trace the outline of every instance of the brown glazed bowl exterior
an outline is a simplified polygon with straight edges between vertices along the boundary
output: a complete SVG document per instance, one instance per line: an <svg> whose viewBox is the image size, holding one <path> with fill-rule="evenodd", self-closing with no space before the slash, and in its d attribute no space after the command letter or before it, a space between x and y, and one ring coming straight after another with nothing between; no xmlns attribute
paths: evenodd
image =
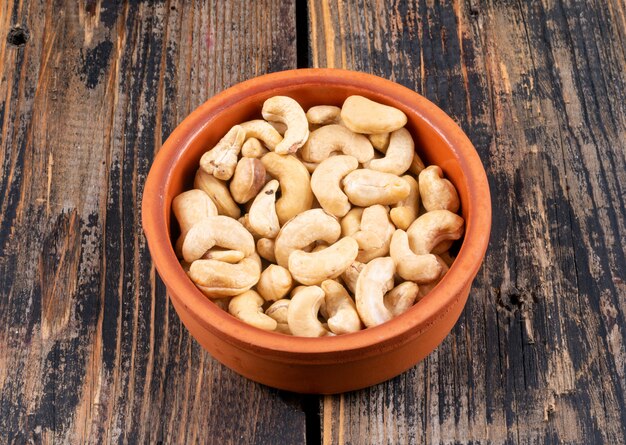
<svg viewBox="0 0 626 445"><path fill-rule="evenodd" d="M176 128L156 156L145 185L142 207L143 226L154 263L168 290L170 298L180 318L196 340L217 360L247 378L276 388L305 393L338 393L365 387L390 379L415 365L439 345L455 324L466 302L472 282L481 264L488 244L491 222L490 192L484 169L472 144L459 127L439 108L419 94L393 82L369 74L335 69L301 69L265 75L236 85L210 99L191 114ZM407 312L384 324L352 334L320 338L293 337L257 329L241 322L216 306L196 288L180 266L172 247L170 225L175 225L170 213L172 198L191 187L201 155L212 146L235 124L259 117L263 102L271 96L286 95L296 99L305 110L314 105L329 104L340 106L347 96L357 94L402 110L408 117L407 127L414 137L417 151L426 163L439 165L458 190L466 223L464 240L454 264L436 288Z"/></svg>

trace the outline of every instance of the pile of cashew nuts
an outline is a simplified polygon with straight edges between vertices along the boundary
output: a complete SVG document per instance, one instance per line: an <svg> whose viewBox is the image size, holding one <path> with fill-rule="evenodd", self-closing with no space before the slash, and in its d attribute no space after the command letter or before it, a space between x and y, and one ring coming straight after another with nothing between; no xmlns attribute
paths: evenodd
<svg viewBox="0 0 626 445"><path fill-rule="evenodd" d="M174 248L188 276L203 293L223 309L244 322L261 329L297 336L316 337L351 333L384 323L409 309L441 280L454 259L448 249L464 232L464 219L457 214L460 204L457 191L438 166L425 166L415 151L413 138L405 127L408 118L401 110L358 96L349 96L341 107L320 105L306 111L293 98L277 95L264 101L261 118L233 126L217 144L202 156L192 189L177 196L171 205L181 231Z"/></svg>

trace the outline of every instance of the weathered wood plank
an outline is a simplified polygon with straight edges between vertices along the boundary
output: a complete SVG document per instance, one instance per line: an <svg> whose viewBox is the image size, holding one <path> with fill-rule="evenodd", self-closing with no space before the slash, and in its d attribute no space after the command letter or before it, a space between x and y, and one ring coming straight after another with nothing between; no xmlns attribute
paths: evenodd
<svg viewBox="0 0 626 445"><path fill-rule="evenodd" d="M377 74L399 82L427 96L455 118L474 143L484 161L491 184L494 215L491 245L465 311L452 333L432 355L404 375L373 388L324 399L322 406L323 443L626 443L626 360L625 345L626 273L624 243L626 232L625 182L626 178L626 55L624 51L624 2L578 1L406 1L310 1L311 61L314 66L345 67Z"/></svg>
<svg viewBox="0 0 626 445"><path fill-rule="evenodd" d="M270 0L255 2L233 1L186 2L174 0L148 2L11 0L0 4L0 212L0 443L85 443L241 443L302 443L305 436L305 415L298 399L242 379L216 362L192 340L178 319L153 268L140 225L140 204L143 184L153 158L164 139L189 112L213 94L237 82L266 72L295 67L295 3ZM7 35L19 23L31 33L25 45Z"/></svg>

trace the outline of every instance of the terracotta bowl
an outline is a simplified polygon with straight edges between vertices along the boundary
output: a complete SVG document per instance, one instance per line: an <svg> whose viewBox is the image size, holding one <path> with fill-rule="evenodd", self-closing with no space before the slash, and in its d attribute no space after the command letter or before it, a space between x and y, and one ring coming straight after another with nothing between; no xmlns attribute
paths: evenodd
<svg viewBox="0 0 626 445"><path fill-rule="evenodd" d="M191 114L177 127L160 150L148 175L143 196L142 221L152 258L180 318L193 336L213 357L243 376L269 386L302 393L337 393L365 387L390 379L415 365L440 344L456 322L466 302L472 282L482 262L488 243L491 221L490 193L484 169L472 144L459 127L439 108L419 94L393 82L369 74L333 69L303 69L265 75L236 85L210 99ZM201 155L221 138L232 125L259 117L263 102L273 95L287 95L297 100L304 108L321 104L341 105L346 96L358 94L401 109L408 117L407 127L414 137L417 151L425 162L439 165L458 190L466 223L466 232L455 262L436 288L404 314L382 325L352 334L322 338L300 338L263 331L245 324L220 309L197 289L180 266L172 246L176 228L170 210L173 197L190 188Z"/></svg>

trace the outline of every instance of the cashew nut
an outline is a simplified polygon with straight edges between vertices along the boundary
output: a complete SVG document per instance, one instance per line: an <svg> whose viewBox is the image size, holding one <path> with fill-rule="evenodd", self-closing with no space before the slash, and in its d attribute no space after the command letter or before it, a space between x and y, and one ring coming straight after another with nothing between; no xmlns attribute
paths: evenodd
<svg viewBox="0 0 626 445"><path fill-rule="evenodd" d="M275 330L277 332L289 335L291 335L288 324L288 308L290 303L290 299L281 299L276 301L267 308L265 312L266 315L272 318L277 322L277 326Z"/></svg>
<svg viewBox="0 0 626 445"><path fill-rule="evenodd" d="M259 159L242 157L238 162L233 176L230 183L230 191L235 201L241 204L247 202L257 195L265 183L266 171Z"/></svg>
<svg viewBox="0 0 626 445"><path fill-rule="evenodd" d="M273 122L273 121L268 123L283 137L287 129L287 125L281 122Z"/></svg>
<svg viewBox="0 0 626 445"><path fill-rule="evenodd" d="M228 189L224 182L205 172L201 169L198 169L194 181L194 188L200 189L208 195L217 207L218 214L228 216L235 219L240 218L241 210L232 198Z"/></svg>
<svg viewBox="0 0 626 445"><path fill-rule="evenodd" d="M313 173L311 179L311 187L313 192L323 209L337 217L343 217L350 210L351 206L346 195L342 191L340 185L341 180L349 173L358 167L358 160L352 156L341 155L331 157L321 162L317 168Z"/></svg>
<svg viewBox="0 0 626 445"><path fill-rule="evenodd" d="M293 335L308 337L320 337L328 335L330 332L323 327L317 316L320 307L325 297L324 291L318 286L310 286L304 288L296 293L292 298L288 308L288 322L289 328Z"/></svg>
<svg viewBox="0 0 626 445"><path fill-rule="evenodd" d="M354 302L344 287L335 280L326 280L322 282L321 287L325 294L324 309L326 319L330 330L336 334L343 334L361 331L362 325Z"/></svg>
<svg viewBox="0 0 626 445"><path fill-rule="evenodd" d="M175 197L172 202L172 210L179 224L181 233L176 243L176 249L177 255L182 256L182 244L187 233L194 224L203 219L210 216L214 216L218 214L217 208L209 196L201 190L194 189L182 193Z"/></svg>
<svg viewBox="0 0 626 445"><path fill-rule="evenodd" d="M348 198L354 205L366 207L376 204L381 204L385 205L394 204L408 197L410 191L410 187L408 183L398 176L389 173L381 172L369 169L359 169L351 172L342 180L344 191Z"/></svg>
<svg viewBox="0 0 626 445"><path fill-rule="evenodd" d="M255 233L264 238L275 238L280 228L279 222L276 209L276 193L280 183L276 180L271 180L261 191L254 200L250 208L248 215L248 223Z"/></svg>
<svg viewBox="0 0 626 445"><path fill-rule="evenodd" d="M356 289L356 285L358 277L365 266L365 264L359 261L355 261L342 273L341 278L344 283L353 294L355 293Z"/></svg>
<svg viewBox="0 0 626 445"><path fill-rule="evenodd" d="M314 106L308 109L306 113L307 120L310 124L321 125L336 124L340 116L341 110L339 107L327 105L321 105L317 106Z"/></svg>
<svg viewBox="0 0 626 445"><path fill-rule="evenodd" d="M411 281L407 281L398 285L385 295L384 300L384 304L391 313L393 317L396 317L407 311L411 307L412 307L418 295L419 288L418 285Z"/></svg>
<svg viewBox="0 0 626 445"><path fill-rule="evenodd" d="M401 176L410 186L410 192L408 196L394 205L390 212L390 218L396 227L403 230L407 230L410 225L417 217L419 210L420 199L419 194L419 187L417 181L410 175Z"/></svg>
<svg viewBox="0 0 626 445"><path fill-rule="evenodd" d="M200 160L200 165L201 169L221 180L227 180L231 178L237 164L237 159L246 135L246 131L240 125L234 125L227 133L217 144L214 148L205 153Z"/></svg>
<svg viewBox="0 0 626 445"><path fill-rule="evenodd" d="M390 138L390 133L381 133L379 134L374 134L368 135L368 138L372 144L375 149L383 153L386 153L389 144Z"/></svg>
<svg viewBox="0 0 626 445"><path fill-rule="evenodd" d="M246 131L246 138L254 138L262 141L265 146L269 148L269 150L274 151L277 145L282 142L283 138L271 124L260 119L245 122L239 125Z"/></svg>
<svg viewBox="0 0 626 445"><path fill-rule="evenodd" d="M454 213L458 211L460 204L459 198L456 190L453 184L448 180L444 178L441 168L435 165L431 165L423 170L419 175L419 188L423 206L427 211L438 210L448 210Z"/></svg>
<svg viewBox="0 0 626 445"><path fill-rule="evenodd" d="M252 158L260 158L268 152L268 151L258 139L254 138L248 138L244 143L242 147L241 153L243 157Z"/></svg>
<svg viewBox="0 0 626 445"><path fill-rule="evenodd" d="M375 134L392 132L405 126L407 122L407 117L403 112L393 107L381 104L373 101L362 96L354 95L347 98L344 102L341 111L341 118L345 126L356 133L369 134Z"/></svg>
<svg viewBox="0 0 626 445"><path fill-rule="evenodd" d="M414 142L410 132L403 127L391 133L390 141L384 158L380 159L374 159L369 162L368 168L375 170L394 174L399 176L406 172L410 166L413 159L414 151Z"/></svg>
<svg viewBox="0 0 626 445"><path fill-rule="evenodd" d="M308 253L301 250L293 251L290 255L288 261L288 268L295 280L303 284L308 285L318 284L327 279L336 278L348 268L356 258L358 254L358 244L352 237L345 237L321 251Z"/></svg>
<svg viewBox="0 0 626 445"><path fill-rule="evenodd" d="M438 257L439 262L442 267L442 271L437 279L429 283L423 284L419 286L419 290L417 298L417 302L420 300L433 290L445 275L448 272L449 268L442 259Z"/></svg>
<svg viewBox="0 0 626 445"><path fill-rule="evenodd" d="M210 259L206 260L202 259L194 261L190 266L188 274L196 286L206 295L211 298L238 295L248 290L258 282L261 273L259 260L257 255L253 254L236 264L232 264Z"/></svg>
<svg viewBox="0 0 626 445"><path fill-rule="evenodd" d="M394 261L389 257L382 257L374 259L366 265L359 275L356 286L355 298L357 310L363 323L368 327L376 326L392 319L393 315L389 309L384 305L384 297L387 292L393 288L395 268Z"/></svg>
<svg viewBox="0 0 626 445"><path fill-rule="evenodd" d="M280 266L272 264L262 272L256 287L259 294L267 301L274 301L282 298L289 293L293 284L292 276L288 270Z"/></svg>
<svg viewBox="0 0 626 445"><path fill-rule="evenodd" d="M399 276L406 280L414 281L419 284L427 283L433 281L440 275L442 268L436 256L431 254L423 254L417 255L409 248L409 239L407 233L402 230L396 230L393 235L390 246L390 255L396 265L396 271Z"/></svg>
<svg viewBox="0 0 626 445"><path fill-rule="evenodd" d="M355 133L340 125L333 124L324 126L312 132L306 144L302 147L301 154L302 158L306 161L319 163L326 159L334 152L340 152L355 157L361 163L365 163L371 160L374 155L374 150L371 143L365 136Z"/></svg>
<svg viewBox="0 0 626 445"><path fill-rule="evenodd" d="M258 293L252 290L249 290L237 296L233 297L228 306L229 313L244 322L258 328L269 331L275 330L277 326L277 321L263 313L262 306L264 301Z"/></svg>
<svg viewBox="0 0 626 445"><path fill-rule="evenodd" d="M275 254L277 263L284 267L288 267L289 256L296 250L303 250L303 248L316 241L321 240L328 243L333 243L340 237L341 231L340 225L336 218L321 209L311 209L300 214L289 221L282 227L275 241Z"/></svg>
<svg viewBox="0 0 626 445"><path fill-rule="evenodd" d="M380 249L385 243L388 237L389 227L389 222L387 210L384 206L378 204L365 208L363 211L360 223L360 229L352 236L358 243L360 250Z"/></svg>
<svg viewBox="0 0 626 445"><path fill-rule="evenodd" d="M447 210L434 210L426 213L417 218L410 226L407 231L410 247L413 252L418 255L430 253L440 242L447 240L457 240L462 236L464 229L464 220L459 216Z"/></svg>
<svg viewBox="0 0 626 445"><path fill-rule="evenodd" d="M356 260L360 262L366 263L370 262L372 259L388 255L391 240L395 227L388 219L387 214L386 217L382 220L386 225L386 231L383 238L383 242L382 246L378 248L374 248L367 250L360 250Z"/></svg>
<svg viewBox="0 0 626 445"><path fill-rule="evenodd" d="M425 169L425 165L417 153L414 153L413 159L409 168L409 172L416 176L418 176L420 172L424 169Z"/></svg>
<svg viewBox="0 0 626 445"><path fill-rule="evenodd" d="M240 261L245 258L245 254L238 250L228 250L217 247L215 247L208 250L201 258L204 259L212 259L229 263L234 264Z"/></svg>
<svg viewBox="0 0 626 445"><path fill-rule="evenodd" d="M257 240L256 245L257 251L260 256L266 260L272 263L276 263L276 258L274 252L274 240L266 238L261 238Z"/></svg>
<svg viewBox="0 0 626 445"><path fill-rule="evenodd" d="M309 136L308 123L306 116L301 106L292 98L285 96L275 96L266 100L263 105L262 112L262 117L268 121L281 122L287 126L283 140L275 147L274 151L278 154L288 154L295 153L299 148L303 146Z"/></svg>
<svg viewBox="0 0 626 445"><path fill-rule="evenodd" d="M359 207L353 207L341 220L342 236L351 236L361 229L360 228L362 216L364 209Z"/></svg>
<svg viewBox="0 0 626 445"><path fill-rule="evenodd" d="M219 215L217 216L208 217L197 223L189 230L184 240L182 247L182 253L185 261L192 262L200 258L210 249L216 245L228 249L241 251L246 257L255 252L255 244L252 235L238 221L226 216Z"/></svg>
<svg viewBox="0 0 626 445"><path fill-rule="evenodd" d="M307 170L301 162L295 156L282 156L276 153L270 152L264 156L261 160L268 173L278 180L280 184L281 196L276 203L276 211L281 225L286 223L290 219L299 214L311 208L313 200L313 195L310 185L310 176Z"/></svg>

